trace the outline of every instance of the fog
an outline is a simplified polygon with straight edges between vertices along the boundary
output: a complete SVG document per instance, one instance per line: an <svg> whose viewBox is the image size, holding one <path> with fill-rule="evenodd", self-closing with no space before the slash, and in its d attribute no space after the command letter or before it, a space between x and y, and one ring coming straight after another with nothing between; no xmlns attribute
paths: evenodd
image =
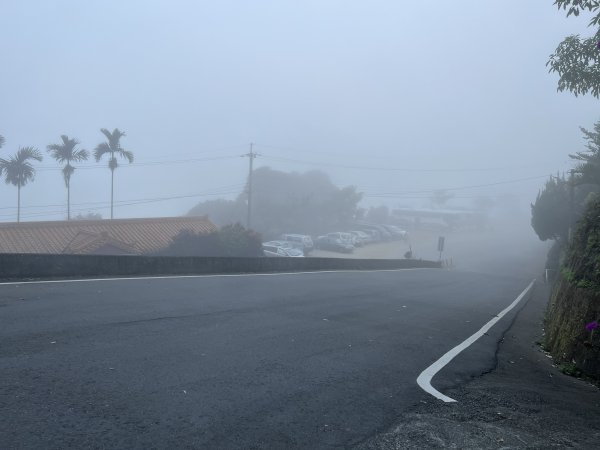
<svg viewBox="0 0 600 450"><path fill-rule="evenodd" d="M578 126L590 127L597 118L597 100L556 93L556 75L547 73L546 60L566 34L586 33L586 18L564 18L549 1L536 0L435 2L363 1L122 1L107 0L100 2L3 0L0 33L0 134L7 138L1 156L12 154L21 146L35 146L46 154L34 182L22 189L22 220L60 220L66 217L66 193L59 166L45 151L47 144L59 142L61 133L78 139L91 152L103 139L100 128L125 130L122 146L136 155L133 165L122 161L115 174L115 218L184 215L198 202L213 198L235 198L244 188L248 170L247 154L251 141L259 155L254 164L284 171L324 170L339 187L354 185L364 196L360 206L427 207L433 190L447 189L454 194L447 207L469 207L478 196L513 200L520 230L535 239L528 225L529 206L548 174L570 169L569 155L583 145ZM94 212L109 218L110 176L106 161L96 162L79 163L71 182L72 214ZM16 220L16 188L0 185L0 221Z"/></svg>

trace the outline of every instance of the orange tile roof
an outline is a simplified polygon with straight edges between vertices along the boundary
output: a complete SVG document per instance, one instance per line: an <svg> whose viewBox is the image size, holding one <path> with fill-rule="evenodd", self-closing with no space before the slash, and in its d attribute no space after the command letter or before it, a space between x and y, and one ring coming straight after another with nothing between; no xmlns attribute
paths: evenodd
<svg viewBox="0 0 600 450"><path fill-rule="evenodd" d="M44 254L77 253L93 253L95 249L106 244L130 253L144 254L157 251L167 246L173 237L183 230L188 230L198 233L209 233L217 230L216 226L205 217L168 217L160 218L97 220L82 220L14 223L0 223L0 253L40 253Z"/></svg>

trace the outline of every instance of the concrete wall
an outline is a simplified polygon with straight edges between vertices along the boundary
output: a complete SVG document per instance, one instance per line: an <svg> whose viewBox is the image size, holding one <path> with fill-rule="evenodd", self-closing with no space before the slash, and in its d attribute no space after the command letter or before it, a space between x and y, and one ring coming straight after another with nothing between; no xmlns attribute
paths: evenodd
<svg viewBox="0 0 600 450"><path fill-rule="evenodd" d="M137 256L21 254L0 254L0 279L83 277L202 274L229 273L248 273L331 270L371 270L409 268L440 268L439 262L416 260L317 258L268 258L264 257L248 258L213 257L159 257Z"/></svg>

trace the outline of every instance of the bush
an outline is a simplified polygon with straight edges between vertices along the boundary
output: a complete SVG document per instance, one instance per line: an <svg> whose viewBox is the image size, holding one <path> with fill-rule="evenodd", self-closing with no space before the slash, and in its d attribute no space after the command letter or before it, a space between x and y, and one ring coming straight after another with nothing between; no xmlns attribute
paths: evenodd
<svg viewBox="0 0 600 450"><path fill-rule="evenodd" d="M248 230L238 223L234 225L229 225L222 227L219 231L206 234L198 233L188 230L183 230L176 236L172 240L168 247L158 253L160 256L192 256L205 257L212 256L249 257L262 256L262 240L260 235L252 230Z"/></svg>

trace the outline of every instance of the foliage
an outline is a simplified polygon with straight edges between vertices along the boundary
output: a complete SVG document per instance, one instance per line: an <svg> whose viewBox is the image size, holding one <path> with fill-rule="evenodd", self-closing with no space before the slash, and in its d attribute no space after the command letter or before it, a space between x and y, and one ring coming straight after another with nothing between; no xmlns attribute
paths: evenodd
<svg viewBox="0 0 600 450"><path fill-rule="evenodd" d="M8 160L0 158L0 175L4 174L6 184L11 184L17 187L17 222L20 222L20 192L22 187L35 179L35 169L31 163L30 160L42 161L42 154L34 147L21 147L14 156L10 157Z"/></svg>
<svg viewBox="0 0 600 450"><path fill-rule="evenodd" d="M80 213L75 216L73 220L102 220L102 215L99 213L90 212L84 215Z"/></svg>
<svg viewBox="0 0 600 450"><path fill-rule="evenodd" d="M577 16L581 13L593 13L589 26L596 29L594 35L583 39L578 35L570 35L562 41L551 56L547 64L550 72L556 72L559 76L558 91L569 91L576 96L590 93L595 97L600 97L600 51L598 47L600 39L600 2L596 0L556 0L554 4L561 10L567 11L567 17L572 15Z"/></svg>
<svg viewBox="0 0 600 450"><path fill-rule="evenodd" d="M435 190L431 198L432 205L437 208L441 208L445 206L448 201L454 197L454 194L450 193L445 190Z"/></svg>
<svg viewBox="0 0 600 450"><path fill-rule="evenodd" d="M578 184L585 183L600 185L600 121L597 121L594 125L594 131L589 131L581 126L580 128L587 142L586 146L587 150L570 155L570 158L582 162L577 165L576 172L579 174L578 179Z"/></svg>
<svg viewBox="0 0 600 450"><path fill-rule="evenodd" d="M582 372L574 363L570 362L565 362L567 363L562 363L559 365L559 369L563 374L575 377L581 377L582 373Z"/></svg>
<svg viewBox="0 0 600 450"><path fill-rule="evenodd" d="M539 239L543 241L551 239L554 240L566 238L570 222L570 211L569 188L568 183L564 178L556 177L550 177L542 191L538 193L535 203L531 205L532 216L531 220L531 224Z"/></svg>
<svg viewBox="0 0 600 450"><path fill-rule="evenodd" d="M80 162L88 159L89 155L88 151L84 149L75 149L79 143L76 139L72 139L65 135L61 135L62 144L51 144L47 146L47 150L58 163L66 163L63 168L63 177L67 191L67 219L70 219L70 179L76 168L71 165L71 162Z"/></svg>
<svg viewBox="0 0 600 450"><path fill-rule="evenodd" d="M337 188L325 173L318 171L310 171L303 173L288 173L271 169L267 167L262 167L253 171L253 201L252 222L253 228L270 238L286 232L290 233L315 234L333 230L354 219L361 196L354 187ZM188 215L208 215L213 222L220 224L245 222L247 207L247 192L243 192L235 201L217 200L200 203L190 211Z"/></svg>
<svg viewBox="0 0 600 450"><path fill-rule="evenodd" d="M121 138L125 136L125 133L116 128L111 132L103 127L100 131L105 135L107 141L98 144L94 151L94 156L97 162L105 155L109 155L108 166L111 171L111 219L113 219L113 205L114 183L114 171L118 166L117 155L125 159L130 163L132 163L134 159L133 153L122 148L120 142Z"/></svg>
<svg viewBox="0 0 600 450"><path fill-rule="evenodd" d="M195 233L190 230L182 230L179 234L175 236L169 246L159 254L167 256L223 256L222 246L219 237L218 232L214 232L209 234Z"/></svg>
<svg viewBox="0 0 600 450"><path fill-rule="evenodd" d="M10 157L8 160L0 158L0 174L4 174L6 183L11 184L19 188L24 186L29 182L34 180L35 174L35 169L31 163L30 160L42 161L42 156L40 152L33 147L21 147L14 156Z"/></svg>
<svg viewBox="0 0 600 450"><path fill-rule="evenodd" d="M94 156L97 162L106 154L110 155L109 158L108 165L111 171L114 171L118 166L118 162L116 156L119 156L125 159L130 163L132 163L134 159L133 153L122 148L120 141L122 137L126 136L125 133L116 128L111 132L103 127L100 131L105 135L107 141L98 144L94 151Z"/></svg>
<svg viewBox="0 0 600 450"><path fill-rule="evenodd" d="M241 221L246 216L246 203L241 199L231 200L218 199L214 200L210 200L200 203L191 209L188 215L197 216L207 215L213 223L220 226Z"/></svg>
<svg viewBox="0 0 600 450"><path fill-rule="evenodd" d="M5 142L5 138L1 135L0 136L0 148L2 148Z"/></svg>
<svg viewBox="0 0 600 450"><path fill-rule="evenodd" d="M579 223L574 238L567 253L566 263L562 270L563 277L569 282L579 288L590 289L600 293L600 198L590 203Z"/></svg>
<svg viewBox="0 0 600 450"><path fill-rule="evenodd" d="M241 224L237 223L224 226L219 231L219 240L223 250L224 256L236 256L247 257L260 256L263 254L262 249L262 237L254 231L245 229Z"/></svg>
<svg viewBox="0 0 600 450"><path fill-rule="evenodd" d="M214 256L247 257L262 256L262 240L261 236L251 230L248 230L239 224L224 226L218 231L207 234L199 233L195 233L189 230L183 230L176 236L172 240L169 246L159 254L166 256Z"/></svg>
<svg viewBox="0 0 600 450"><path fill-rule="evenodd" d="M63 177L65 182L65 186L68 188L70 184L70 178L75 169L71 164L71 162L79 162L87 160L89 156L89 152L84 149L76 149L76 147L79 143L76 139L72 139L65 135L61 135L62 144L51 144L47 146L47 150L56 161L61 164L66 163L63 169Z"/></svg>

